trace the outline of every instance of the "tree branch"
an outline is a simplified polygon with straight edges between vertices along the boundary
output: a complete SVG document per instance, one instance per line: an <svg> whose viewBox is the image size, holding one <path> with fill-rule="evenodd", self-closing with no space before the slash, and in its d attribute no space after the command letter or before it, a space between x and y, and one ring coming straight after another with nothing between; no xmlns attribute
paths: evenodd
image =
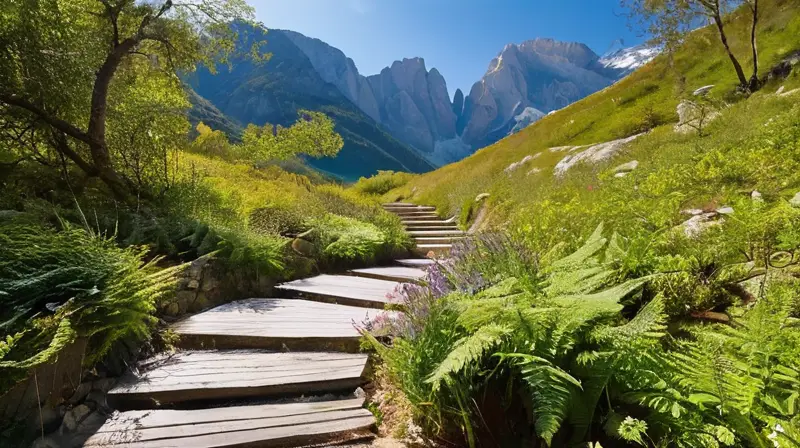
<svg viewBox="0 0 800 448"><path fill-rule="evenodd" d="M52 142L53 146L57 151L70 159L89 176L96 176L98 172L97 168L89 163L70 147L65 135L62 133L53 131Z"/></svg>
<svg viewBox="0 0 800 448"><path fill-rule="evenodd" d="M60 119L49 114L45 110L26 100L19 95L13 94L0 93L0 102L23 109L34 114L40 119L54 128L78 140L89 144L91 140L88 134L65 120Z"/></svg>

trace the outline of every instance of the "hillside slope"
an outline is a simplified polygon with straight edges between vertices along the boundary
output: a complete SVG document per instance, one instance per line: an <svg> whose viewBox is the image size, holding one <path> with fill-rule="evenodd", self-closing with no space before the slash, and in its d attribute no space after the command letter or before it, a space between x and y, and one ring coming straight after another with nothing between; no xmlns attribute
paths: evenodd
<svg viewBox="0 0 800 448"><path fill-rule="evenodd" d="M769 120L768 111L781 110L774 104L779 101L784 109L798 101L798 96L773 98L762 105L757 98L772 96L781 83L771 83L747 101L733 93L737 80L714 29L706 28L694 32L674 58L674 70L670 70L667 55L662 55L621 81L544 118L520 132L483 149L466 159L418 177L388 195L389 200L405 197L421 203L434 205L450 214L469 208L477 194L490 192L496 222L512 215L521 215L509 211L548 200L563 207L579 194L564 187L565 183L581 181L582 188L595 191L604 185L600 178L609 165L628 161L621 158L570 173L563 181L553 177L553 168L566 154L546 150L551 147L586 145L627 137L655 127L652 133L631 143L625 154L637 154L638 159L668 157L663 152L672 143L683 152L688 147L713 147L724 143L713 139L718 137L730 143L757 130L756 119ZM787 0L763 1L759 40L761 75L788 55L800 49L800 4ZM676 107L682 98L689 98L694 89L714 83L711 95L720 101L735 105L714 124L716 134L709 139L675 134L671 129L677 120ZM731 45L748 71L753 64L749 58L749 17L735 13L729 19L728 32ZM510 175L504 171L511 164L522 160L527 156L536 157ZM799 82L796 72L784 82L787 91ZM532 221L537 219L536 210L527 215ZM747 121L747 127L733 120ZM764 109L748 111L758 105Z"/></svg>
<svg viewBox="0 0 800 448"><path fill-rule="evenodd" d="M337 157L308 160L312 166L350 180L375 173L378 169L423 172L433 168L417 152L390 136L346 98L335 86L322 80L305 55L283 34L276 32L263 37L268 43L261 49L274 55L264 66L257 66L246 60L235 61L231 70L222 69L216 76L201 68L187 80L192 89L212 104L226 116L241 123L289 125L296 120L299 108L324 112L336 122L336 129L346 141L344 147ZM242 43L242 48L248 48L248 43Z"/></svg>

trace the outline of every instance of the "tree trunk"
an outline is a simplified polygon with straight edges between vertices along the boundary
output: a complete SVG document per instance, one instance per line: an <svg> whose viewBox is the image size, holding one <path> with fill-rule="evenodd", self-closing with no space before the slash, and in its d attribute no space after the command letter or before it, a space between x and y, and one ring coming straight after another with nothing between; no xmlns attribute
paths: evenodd
<svg viewBox="0 0 800 448"><path fill-rule="evenodd" d="M752 14L751 43L753 62L753 72L749 84L749 88L751 91L755 91L759 89L758 68L757 32L758 16L758 0L753 0L753 4L751 6Z"/></svg>
<svg viewBox="0 0 800 448"><path fill-rule="evenodd" d="M722 19L719 13L715 13L713 17L716 25L723 45L734 67L741 86L746 88L748 85L748 81L745 75L742 67L738 60L732 52L729 46L725 32Z"/></svg>

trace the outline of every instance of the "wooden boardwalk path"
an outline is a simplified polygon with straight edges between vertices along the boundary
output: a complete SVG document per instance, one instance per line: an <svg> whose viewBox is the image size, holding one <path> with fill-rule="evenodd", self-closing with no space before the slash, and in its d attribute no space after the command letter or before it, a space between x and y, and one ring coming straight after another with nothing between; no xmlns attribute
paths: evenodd
<svg viewBox="0 0 800 448"><path fill-rule="evenodd" d="M353 390L367 381L368 355L359 353L359 329L378 318L393 319L398 312L384 310L400 283L424 281L427 267L435 262L427 257L396 260L397 266L354 269L342 275L323 275L289 282L277 287L285 298L256 298L232 302L189 317L172 325L181 350L171 355L162 354L142 364L142 371L123 378L109 393L109 402L118 409L86 443L87 447L165 448L170 447L273 447L328 446L374 437L375 417L363 407L363 398L353 398ZM399 215L409 233L417 242L416 255L447 256L452 243L464 236L453 222L438 218L433 207L401 203L384 204L387 210Z"/></svg>

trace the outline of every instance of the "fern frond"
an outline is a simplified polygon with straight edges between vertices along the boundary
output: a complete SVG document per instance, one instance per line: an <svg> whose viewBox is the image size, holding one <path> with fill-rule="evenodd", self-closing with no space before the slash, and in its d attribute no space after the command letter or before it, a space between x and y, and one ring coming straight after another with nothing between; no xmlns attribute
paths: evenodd
<svg viewBox="0 0 800 448"><path fill-rule="evenodd" d="M552 442L552 438L560 428L572 405L573 390L582 388L581 382L568 373L545 358L521 353L498 353L501 358L515 360L514 365L519 369L521 378L525 383L532 396L532 403L535 420L534 427L538 436L545 440L548 445Z"/></svg>
<svg viewBox="0 0 800 448"><path fill-rule="evenodd" d="M442 381L454 374L459 372L469 365L479 365L481 359L489 349L499 344L511 331L508 327L502 326L495 324L490 324L480 328L473 334L461 339L456 343L454 348L439 365L425 382L432 384L434 391L438 390Z"/></svg>
<svg viewBox="0 0 800 448"><path fill-rule="evenodd" d="M48 347L44 350L37 353L31 357L20 361L0 361L0 368L29 368L44 363L48 361L65 347L77 339L77 333L73 327L69 318L63 318L59 323L58 327Z"/></svg>
<svg viewBox="0 0 800 448"><path fill-rule="evenodd" d="M551 271L570 269L575 266L579 266L592 257L598 254L601 249L606 245L607 239L602 236L603 226L602 222L587 240L582 247L571 254L564 257L552 263L549 267Z"/></svg>

